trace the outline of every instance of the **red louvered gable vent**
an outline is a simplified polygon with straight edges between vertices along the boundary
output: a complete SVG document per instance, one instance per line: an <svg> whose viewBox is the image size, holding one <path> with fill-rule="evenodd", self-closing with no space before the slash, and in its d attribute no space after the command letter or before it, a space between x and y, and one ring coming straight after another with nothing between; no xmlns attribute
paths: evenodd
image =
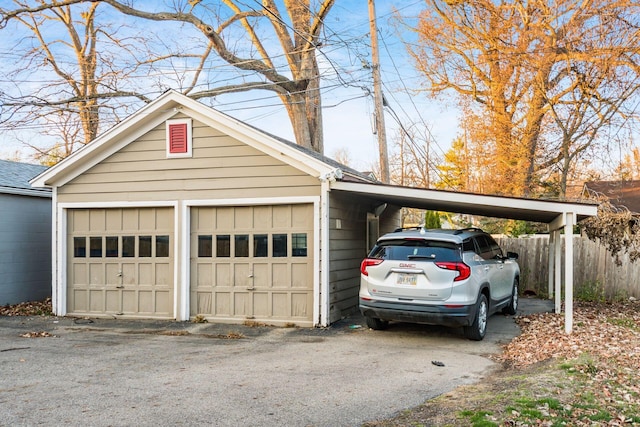
<svg viewBox="0 0 640 427"><path fill-rule="evenodd" d="M187 130L187 123L180 123L176 124L169 124L169 151L171 154L188 153Z"/></svg>

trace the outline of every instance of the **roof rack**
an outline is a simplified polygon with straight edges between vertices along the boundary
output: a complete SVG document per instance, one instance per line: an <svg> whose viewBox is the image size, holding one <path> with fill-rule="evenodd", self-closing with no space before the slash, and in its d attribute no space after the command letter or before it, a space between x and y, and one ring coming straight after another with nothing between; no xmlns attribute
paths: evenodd
<svg viewBox="0 0 640 427"><path fill-rule="evenodd" d="M399 232L411 230L419 230L423 228L422 226L415 226L411 227L401 227L397 228L393 231L394 233Z"/></svg>
<svg viewBox="0 0 640 427"><path fill-rule="evenodd" d="M454 231L454 235L458 235L468 231L474 231L483 232L483 230L479 228L475 227L467 227L469 228L458 229Z"/></svg>

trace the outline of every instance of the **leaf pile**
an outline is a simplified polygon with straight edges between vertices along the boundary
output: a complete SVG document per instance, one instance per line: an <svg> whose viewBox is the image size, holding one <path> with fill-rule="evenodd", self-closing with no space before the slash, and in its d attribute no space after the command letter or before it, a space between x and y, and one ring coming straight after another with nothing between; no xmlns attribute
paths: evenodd
<svg viewBox="0 0 640 427"><path fill-rule="evenodd" d="M43 301L36 301L28 302L12 305L0 306L0 316L40 316L38 315L47 316L52 315L52 307L51 298L48 298Z"/></svg>
<svg viewBox="0 0 640 427"><path fill-rule="evenodd" d="M640 370L640 303L636 302L611 304L577 302L574 308L573 332L567 335L564 330L565 318L564 314L542 313L518 317L516 321L522 329L522 333L505 346L503 353L495 358L515 367L522 367L552 358L575 359L584 353L613 362L621 366Z"/></svg>
<svg viewBox="0 0 640 427"><path fill-rule="evenodd" d="M640 369L640 303L632 302L623 304L589 303L578 303L574 310L574 326L572 334L564 334L564 314L536 314L516 319L523 333L505 346L503 353L495 358L517 369L522 369L546 360L557 359L564 361L561 366L580 385L576 394L553 407L544 409L542 413L548 415L544 419L568 417L574 425L640 425L640 387L636 376ZM598 404L584 404L591 401Z"/></svg>
<svg viewBox="0 0 640 427"><path fill-rule="evenodd" d="M53 337L55 336L49 333L50 332L43 331L39 331L35 332L29 332L21 334L20 337L25 338L40 338L49 337Z"/></svg>

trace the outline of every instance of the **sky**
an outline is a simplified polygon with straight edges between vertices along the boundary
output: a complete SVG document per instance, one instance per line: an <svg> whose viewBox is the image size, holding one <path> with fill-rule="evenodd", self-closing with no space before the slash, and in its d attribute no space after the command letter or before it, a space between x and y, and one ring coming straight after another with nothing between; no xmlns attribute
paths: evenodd
<svg viewBox="0 0 640 427"><path fill-rule="evenodd" d="M362 170L372 170L378 162L377 136L373 133L373 88L371 82L369 24L367 0L338 0L325 21L324 30L329 42L320 49L319 59L323 80L323 115L325 154L333 158L338 151L346 152L351 167ZM456 108L443 102L428 99L424 92L418 92L423 79L416 73L398 33L398 26L393 19L394 9L408 17L415 16L425 5L424 0L375 0L383 90L388 105L385 115L388 145L393 151L393 139L399 133L400 124L406 128L415 126L423 136L428 134L430 154L440 160L456 135L458 122ZM268 91L252 91L219 96L208 102L215 108L265 131L293 141L293 131L284 107L276 96ZM30 150L16 144L14 138L0 130L0 158L13 158L19 149L22 161L29 161ZM0 31L0 58L10 65L11 54L1 48L8 33ZM29 131L27 139L36 140L40 137L36 128ZM6 90L7 81L0 78L0 90ZM9 0L0 0L1 7L7 7ZM412 37L410 32L402 30L403 37ZM24 83L38 84L37 78Z"/></svg>

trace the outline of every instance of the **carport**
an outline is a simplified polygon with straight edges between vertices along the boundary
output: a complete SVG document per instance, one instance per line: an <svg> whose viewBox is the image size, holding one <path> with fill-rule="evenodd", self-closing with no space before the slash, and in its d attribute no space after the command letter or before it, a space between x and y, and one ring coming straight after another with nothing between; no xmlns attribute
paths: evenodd
<svg viewBox="0 0 640 427"><path fill-rule="evenodd" d="M564 283L565 307L565 333L571 333L573 325L573 239L565 239L564 260L564 281L561 276L562 269L561 232L568 236L573 234L573 227L577 222L589 217L597 215L597 206L592 204L576 203L497 196L414 188L374 183L361 183L342 181L333 181L330 185L331 191L351 193L371 199L378 205L377 214L383 211L386 205L391 205L431 210L546 223L550 234L549 257L549 274L548 283L550 296L555 296L555 313L561 313L561 287Z"/></svg>

